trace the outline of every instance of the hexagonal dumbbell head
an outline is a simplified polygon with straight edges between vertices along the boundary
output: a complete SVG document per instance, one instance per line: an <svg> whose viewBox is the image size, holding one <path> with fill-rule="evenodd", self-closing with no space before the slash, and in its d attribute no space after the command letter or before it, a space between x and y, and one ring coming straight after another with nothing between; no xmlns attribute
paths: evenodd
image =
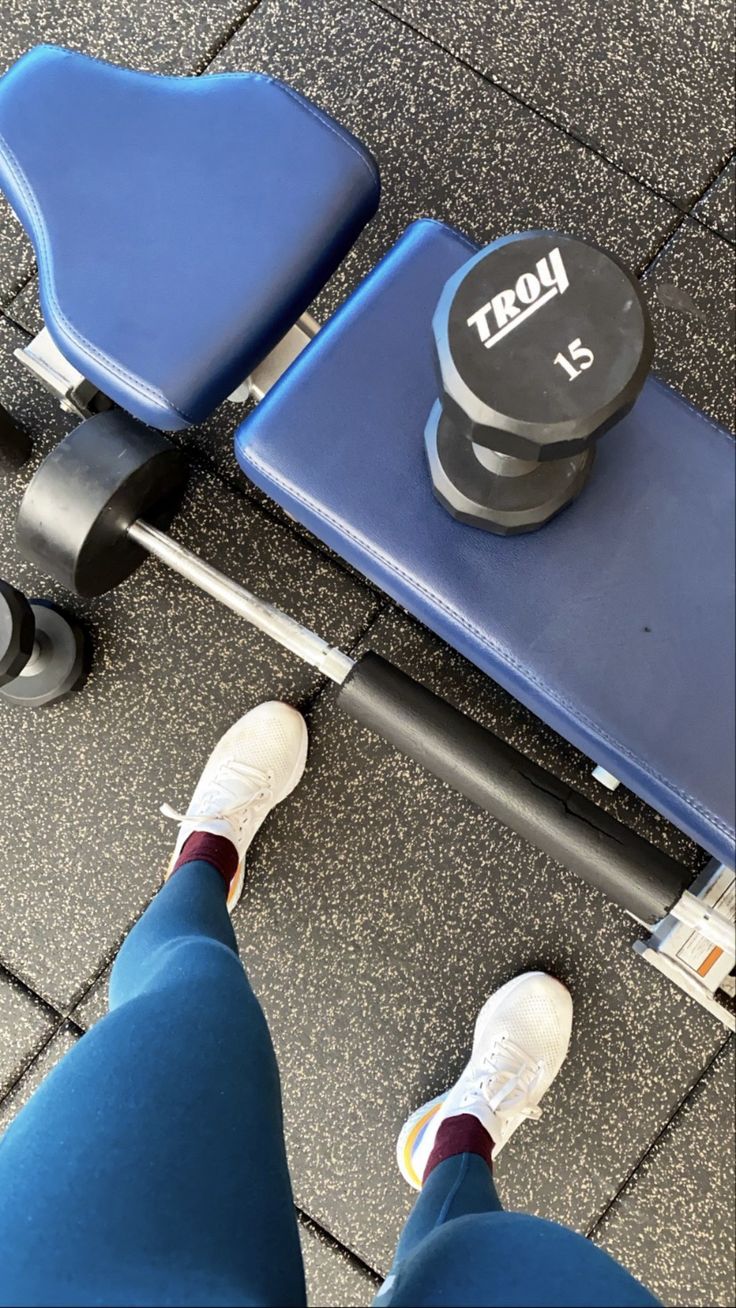
<svg viewBox="0 0 736 1308"><path fill-rule="evenodd" d="M25 667L33 651L35 636L35 620L31 607L26 598L21 592L4 580L0 578L0 687L17 678Z"/></svg>
<svg viewBox="0 0 736 1308"><path fill-rule="evenodd" d="M653 338L646 306L635 277L611 256L587 242L551 231L534 231L500 239L467 262L445 285L432 321L441 399L427 421L426 444L436 495L454 516L503 535L540 527L576 497L590 474L596 440L628 412L642 387L652 360Z"/></svg>
<svg viewBox="0 0 736 1308"><path fill-rule="evenodd" d="M37 707L53 703L65 697L82 684L87 670L88 648L81 629L54 605L44 600L28 600L21 592L4 580L0 578L0 698L16 706Z"/></svg>

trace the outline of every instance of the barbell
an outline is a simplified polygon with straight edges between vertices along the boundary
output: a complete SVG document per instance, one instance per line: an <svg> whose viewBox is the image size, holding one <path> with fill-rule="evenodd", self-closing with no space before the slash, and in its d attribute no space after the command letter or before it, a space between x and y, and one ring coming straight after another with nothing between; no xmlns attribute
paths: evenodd
<svg viewBox="0 0 736 1308"><path fill-rule="evenodd" d="M335 682L340 708L553 858L605 892L643 924L650 925L662 918L692 880L692 873L480 725L372 650L353 658L192 553L165 533L184 498L188 469L182 452L160 433L144 427L117 409L90 417L60 442L38 468L23 497L17 523L17 544L26 558L69 590L86 597L99 596L125 581L150 554Z"/></svg>

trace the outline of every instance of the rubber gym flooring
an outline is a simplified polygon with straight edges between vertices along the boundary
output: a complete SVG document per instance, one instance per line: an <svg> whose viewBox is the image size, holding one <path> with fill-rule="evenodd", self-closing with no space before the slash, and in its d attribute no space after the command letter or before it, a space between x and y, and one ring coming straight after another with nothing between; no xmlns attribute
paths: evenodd
<svg viewBox="0 0 736 1308"><path fill-rule="evenodd" d="M0 842L0 1129L50 1068L102 1013L107 970L121 940L158 887L174 831L157 813L160 801L184 804L211 744L236 715L263 698L281 695L303 707L311 726L311 763L301 788L261 831L236 924L245 959L269 1018L282 1071L288 1143L313 1305L369 1303L411 1202L394 1164L394 1138L408 1110L446 1085L464 1063L475 1011L490 990L524 967L547 967L571 985L577 1010L573 1047L539 1124L520 1131L498 1164L504 1202L568 1222L608 1248L670 1304L734 1304L734 1043L721 1025L633 956L634 924L615 906L341 714L320 678L151 560L117 592L89 604L60 594L15 554L12 529L19 496L35 465L72 423L12 358L39 323L31 248L0 202L0 400L34 436L33 461L0 485L0 573L33 594L55 595L81 616L95 643L94 669L83 693L44 713L1 709L2 838ZM100 0L0 0L0 70L38 40L55 41L145 69L187 74L250 68L271 71L306 92L366 141L382 167L383 199L379 214L314 307L319 318L332 311L412 218L426 214L454 223L480 242L526 226L557 226L607 245L640 273L655 321L658 373L721 422L732 424L734 258L731 7L727 0L673 6L665 0L546 0L524 6L512 0L174 0ZM601 793L584 758L300 530L243 479L232 456L232 433L243 412L227 404L206 424L177 438L192 455L191 494L173 529L179 539L347 649L367 644L384 652L666 849L698 868L701 852L627 792Z"/></svg>

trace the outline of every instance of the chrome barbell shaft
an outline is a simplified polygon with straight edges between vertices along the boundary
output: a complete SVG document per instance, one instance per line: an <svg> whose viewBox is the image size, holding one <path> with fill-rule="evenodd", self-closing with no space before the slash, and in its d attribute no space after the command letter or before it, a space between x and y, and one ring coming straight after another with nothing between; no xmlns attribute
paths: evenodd
<svg viewBox="0 0 736 1308"><path fill-rule="evenodd" d="M163 532L141 520L137 520L128 527L128 535L145 550L159 559L173 570L318 670L333 681L341 685L354 667L354 661L347 655L270 603L261 599L204 561Z"/></svg>

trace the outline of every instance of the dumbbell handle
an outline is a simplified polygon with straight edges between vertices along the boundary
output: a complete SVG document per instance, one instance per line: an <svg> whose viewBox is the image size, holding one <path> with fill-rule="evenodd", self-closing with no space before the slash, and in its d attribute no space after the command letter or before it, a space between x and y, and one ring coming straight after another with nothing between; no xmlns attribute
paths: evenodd
<svg viewBox="0 0 736 1308"><path fill-rule="evenodd" d="M550 855L604 891L638 920L649 925L663 917L692 879L692 873L529 760L484 727L371 651L354 660L269 603L261 600L159 530L138 519L127 532L138 545L339 684L338 702L343 710Z"/></svg>
<svg viewBox="0 0 736 1308"><path fill-rule="evenodd" d="M169 566L173 570L288 649L338 684L342 684L354 667L354 660L270 603L261 599L204 561L163 532L139 519L128 528L128 534L137 544Z"/></svg>

